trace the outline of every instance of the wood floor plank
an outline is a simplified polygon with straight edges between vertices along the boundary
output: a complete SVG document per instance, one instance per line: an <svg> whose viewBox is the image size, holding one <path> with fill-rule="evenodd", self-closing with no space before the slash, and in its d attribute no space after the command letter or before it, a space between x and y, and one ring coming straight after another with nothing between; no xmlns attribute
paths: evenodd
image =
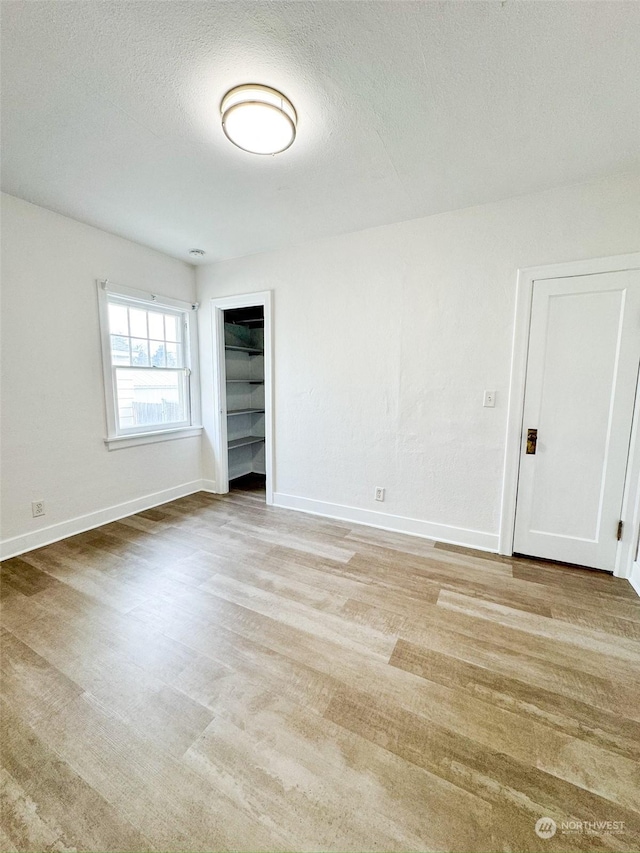
<svg viewBox="0 0 640 853"><path fill-rule="evenodd" d="M355 555L355 549L345 545L343 541L332 536L313 534L300 535L297 531L278 530L270 527L257 527L253 525L237 521L233 521L224 526L223 532L230 536L234 535L239 537L252 538L269 545L286 545L300 551L306 551L321 557L342 562L347 562Z"/></svg>
<svg viewBox="0 0 640 853"><path fill-rule="evenodd" d="M260 486L247 482L229 495L194 494L8 560L0 568L3 713L0 846L5 850L316 851L627 851L640 850L640 602L626 582L601 574L519 558L506 558L266 506ZM533 827L545 815L559 822L553 839L539 839ZM615 828L569 830L562 821L616 821Z"/></svg>
<svg viewBox="0 0 640 853"><path fill-rule="evenodd" d="M439 726L405 709L351 689L346 688L333 698L326 712L327 718L409 761L498 806L509 806L518 819L531 827L539 816L548 814L558 820L584 820L583 814L602 815L602 820L618 820L624 822L628 835L626 842L630 851L640 840L640 819L633 806L627 808L548 773L525 761L519 761L501 752L487 749L472 739L453 733L446 727ZM549 849L593 849L589 844L590 839L580 838L575 847L569 846L564 838L556 841ZM504 834L509 835L509 827L501 827L502 838L493 840L504 843Z"/></svg>
<svg viewBox="0 0 640 853"><path fill-rule="evenodd" d="M467 654L470 661L476 661L476 652L489 661L496 670L516 675L524 666L533 682L544 688L549 682L559 693L583 698L597 707L617 713L621 708L630 719L640 720L640 704L638 700L640 689L637 667L633 661L609 657L604 653L585 646L559 642L555 639L533 633L514 625L507 626L460 612L435 606L422 624L407 619L400 637L423 647L448 651L453 643Z"/></svg>
<svg viewBox="0 0 640 853"><path fill-rule="evenodd" d="M310 584L297 578L284 576L279 573L257 568L251 561L229 560L221 560L216 569L199 586L203 589L212 591L224 589L225 583L243 583L246 589L252 587L258 590L291 600L308 607L334 614L339 613L347 600L346 596L339 594L335 588Z"/></svg>
<svg viewBox="0 0 640 853"><path fill-rule="evenodd" d="M120 611L125 612L143 601L146 596L140 594L136 588L124 582L115 581L103 572L88 565L83 558L59 553L63 548L56 545L51 545L52 552L25 555L25 561L31 565L39 568L75 589L85 593ZM58 554L52 550L57 547Z"/></svg>
<svg viewBox="0 0 640 853"><path fill-rule="evenodd" d="M2 816L3 830L15 843L19 849L26 849L60 851L70 849L65 847L61 840L63 832L60 826L53 821L45 820L39 815L37 805L4 769L0 769L0 796L2 804Z"/></svg>
<svg viewBox="0 0 640 853"><path fill-rule="evenodd" d="M324 711L338 683L332 676L289 654L287 649L279 651L261 641L269 638L253 633L247 637L224 626L234 624L233 618L237 613L228 613L224 625L222 617L212 621L191 611L167 609L166 606L153 608L149 605L136 614L151 625L163 628L167 635L178 639L199 653L201 657L183 670L171 683L176 687L209 707L219 691L218 680L226 675L226 671L243 673L248 680L262 682L266 677L274 689L284 696L319 713ZM270 620L262 620L265 625Z"/></svg>
<svg viewBox="0 0 640 853"><path fill-rule="evenodd" d="M185 763L223 787L227 795L253 814L268 814L275 825L286 830L289 849L354 850L376 849L401 850L449 849L458 850L484 849L490 842L491 808L485 801L419 768L412 767L384 749L373 749L365 740L326 719L282 698L265 684L258 686L239 683L229 684L229 695L220 695L213 722L185 756ZM298 819L301 814L307 816L302 827Z"/></svg>
<svg viewBox="0 0 640 853"><path fill-rule="evenodd" d="M560 620L541 617L515 610L498 603L483 601L443 589L438 600L438 605L448 609L456 610L509 627L514 627L547 638L599 652L611 658L619 659L640 670L640 642L573 624L569 631L568 624Z"/></svg>
<svg viewBox="0 0 640 853"><path fill-rule="evenodd" d="M498 707L516 711L520 715L545 724L559 731L578 737L640 763L640 722L625 717L623 708L617 708L615 713L601 710L576 698L567 698L560 693L531 683L528 679L528 670L523 666L516 677L503 675L486 666L470 663L457 657L457 650L451 649L448 654L422 649L403 640L399 640L390 659L390 664L425 678L482 698Z"/></svg>
<svg viewBox="0 0 640 853"><path fill-rule="evenodd" d="M602 610L596 610L562 602L558 602L550 606L552 618L612 635L630 639L640 642L640 622L625 617L621 614L615 615Z"/></svg>
<svg viewBox="0 0 640 853"><path fill-rule="evenodd" d="M83 692L81 687L12 634L5 629L0 629L0 668L3 698L24 709L24 718L27 723L35 723L45 715L55 713L69 703Z"/></svg>
<svg viewBox="0 0 640 853"><path fill-rule="evenodd" d="M57 583L56 578L32 565L25 559L17 557L5 561L0 564L0 585L3 589L19 592L26 596L30 596Z"/></svg>
<svg viewBox="0 0 640 853"><path fill-rule="evenodd" d="M419 537L409 537L404 534L359 525L351 528L345 537L345 541L378 546L404 553L414 554L420 556L432 554L432 550L435 546L435 541Z"/></svg>
<svg viewBox="0 0 640 853"><path fill-rule="evenodd" d="M424 681L384 663L375 655L364 657L356 651L260 614L216 597L194 596L193 601L167 602L157 608L173 625L166 630L178 632L174 635L188 643L187 633L193 634L193 617L200 616L214 630L221 625L250 639L258 640L278 651L360 690L425 716L435 724L444 725L458 734L471 736L488 749L501 750L516 759L526 761L532 757L550 773L598 788L602 780L590 776L593 767L609 765L616 778L611 784L619 801L626 804L628 797L634 797L636 765L620 756L616 756L513 713L436 683Z"/></svg>
<svg viewBox="0 0 640 853"><path fill-rule="evenodd" d="M38 738L34 730L6 703L0 717L1 751L4 777L3 822L7 835L12 838L16 849L36 850L40 849L117 851L151 849L150 841L142 835L64 761ZM11 849L3 845L2 850Z"/></svg>
<svg viewBox="0 0 640 853"><path fill-rule="evenodd" d="M525 560L515 560L513 564L513 575L516 579L529 580L533 582L547 584L567 590L581 590L586 588L603 595L634 601L635 591L627 584L618 584L616 578L606 572Z"/></svg>
<svg viewBox="0 0 640 853"><path fill-rule="evenodd" d="M366 577L355 577L346 573L344 565L312 557L287 548L277 547L269 551L262 564L270 571L298 580L303 579L305 583L327 590L333 590L335 594L347 598L352 598L371 604L380 605L401 615L412 612L419 616L423 602L436 603L441 588L439 584L427 581L423 583L415 596L409 597L406 590L393 588L390 584L383 581L374 583Z"/></svg>
<svg viewBox="0 0 640 853"><path fill-rule="evenodd" d="M317 608L282 595L237 581L225 576L218 575L200 586L201 590L271 618L277 618L279 622L289 625L316 636L324 637L345 647L353 648L365 655L377 655L387 661L393 649L393 639L374 628L352 622L332 613L326 609L319 613Z"/></svg>
<svg viewBox="0 0 640 853"><path fill-rule="evenodd" d="M65 708L65 713L47 719L40 729L40 739L72 767L74 771L159 850L279 850L284 847L278 835L239 809L219 791L209 785L202 785L198 776L127 725L91 696L85 694Z"/></svg>
<svg viewBox="0 0 640 853"><path fill-rule="evenodd" d="M578 664L582 663L578 655L573 657L545 639L534 645L526 634L500 629L488 630L463 616L461 621L451 624L447 619L443 622L432 618L426 630L406 623L400 637L419 650L429 650L455 656L459 660L483 667L498 675L524 680L542 690L550 689L559 696L586 702L591 708L598 709L636 721L640 720L640 712L637 699L640 687L636 682L629 683L628 673L617 679L612 679L602 656L598 655L594 666L591 659L584 668Z"/></svg>
<svg viewBox="0 0 640 853"><path fill-rule="evenodd" d="M65 664L65 672L105 709L117 716L127 727L143 736L170 755L179 758L205 729L211 719L211 711L191 697L154 677L138 666L124 659L117 653L105 653L99 656L80 657Z"/></svg>

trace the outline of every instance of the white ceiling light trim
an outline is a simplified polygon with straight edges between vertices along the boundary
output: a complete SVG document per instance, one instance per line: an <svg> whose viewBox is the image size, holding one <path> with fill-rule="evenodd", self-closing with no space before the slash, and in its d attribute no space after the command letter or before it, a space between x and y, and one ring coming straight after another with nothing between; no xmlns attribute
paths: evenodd
<svg viewBox="0 0 640 853"><path fill-rule="evenodd" d="M247 152L264 155L280 153L290 147L296 137L297 115L292 103L279 91L259 84L246 84L232 89L222 98L221 107L222 127L227 138L238 147Z"/></svg>

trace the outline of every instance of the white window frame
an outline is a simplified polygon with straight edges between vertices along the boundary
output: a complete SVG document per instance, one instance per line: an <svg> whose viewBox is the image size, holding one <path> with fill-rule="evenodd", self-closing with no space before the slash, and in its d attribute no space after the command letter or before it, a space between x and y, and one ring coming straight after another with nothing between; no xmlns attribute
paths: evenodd
<svg viewBox="0 0 640 853"><path fill-rule="evenodd" d="M97 284L105 398L107 436L103 439L108 450L115 450L133 446L200 435L202 431L199 386L197 327L196 316L198 305L119 285L106 280L98 280ZM154 427L120 429L118 425L115 374L115 367L112 363L108 305L112 295L115 301L139 307L146 310L161 309L181 316L184 332L184 358L187 377L189 420L185 423L168 427L161 425Z"/></svg>

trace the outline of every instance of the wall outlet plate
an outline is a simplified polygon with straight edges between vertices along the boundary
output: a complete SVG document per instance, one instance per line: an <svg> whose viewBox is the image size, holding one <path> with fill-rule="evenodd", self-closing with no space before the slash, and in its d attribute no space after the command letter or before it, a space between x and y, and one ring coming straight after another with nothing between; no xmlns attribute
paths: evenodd
<svg viewBox="0 0 640 853"><path fill-rule="evenodd" d="M45 504L43 500L41 500L32 502L32 514L33 518L43 516L45 515Z"/></svg>
<svg viewBox="0 0 640 853"><path fill-rule="evenodd" d="M382 487L376 487L375 490L375 500L378 501L384 501L385 495L385 489Z"/></svg>
<svg viewBox="0 0 640 853"><path fill-rule="evenodd" d="M496 391L486 390L484 391L483 406L486 407L495 407Z"/></svg>

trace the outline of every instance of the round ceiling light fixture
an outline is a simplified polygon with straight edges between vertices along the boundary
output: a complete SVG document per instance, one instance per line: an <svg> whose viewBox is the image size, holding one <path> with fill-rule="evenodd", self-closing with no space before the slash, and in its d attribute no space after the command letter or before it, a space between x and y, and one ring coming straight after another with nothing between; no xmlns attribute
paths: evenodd
<svg viewBox="0 0 640 853"><path fill-rule="evenodd" d="M247 152L264 155L280 153L290 147L296 137L297 115L291 102L280 91L258 84L246 84L231 89L223 98L221 104L222 127L227 138L238 147Z"/></svg>

